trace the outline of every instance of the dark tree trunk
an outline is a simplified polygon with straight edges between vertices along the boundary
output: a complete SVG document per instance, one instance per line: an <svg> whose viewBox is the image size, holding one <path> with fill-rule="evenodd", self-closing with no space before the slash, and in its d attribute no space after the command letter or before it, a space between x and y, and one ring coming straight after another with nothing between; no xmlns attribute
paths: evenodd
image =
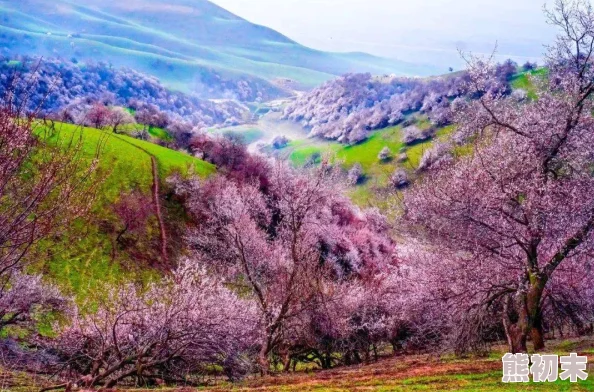
<svg viewBox="0 0 594 392"><path fill-rule="evenodd" d="M260 367L260 371L262 376L265 376L269 374L269 370L270 364L268 356L268 348L266 344L264 344L261 349L259 353L258 360Z"/></svg>
<svg viewBox="0 0 594 392"><path fill-rule="evenodd" d="M510 351L512 354L521 353L527 353L527 334L519 327L517 323L510 325L508 332L508 339L510 346Z"/></svg>
<svg viewBox="0 0 594 392"><path fill-rule="evenodd" d="M291 356L288 352L283 354L283 372L287 373L290 371L291 357Z"/></svg>
<svg viewBox="0 0 594 392"><path fill-rule="evenodd" d="M526 302L528 325L535 351L543 350L545 347L542 318L542 298L547 279L540 275L530 276L531 284L526 297Z"/></svg>
<svg viewBox="0 0 594 392"><path fill-rule="evenodd" d="M350 350L349 350L345 353L344 358L344 363L347 367L348 366L352 365L352 358Z"/></svg>
<svg viewBox="0 0 594 392"><path fill-rule="evenodd" d="M536 325L533 326L531 332L531 337L534 347L534 351L539 351L545 348L544 335L542 328L542 324L540 320L540 324L538 326Z"/></svg>
<svg viewBox="0 0 594 392"><path fill-rule="evenodd" d="M529 273L528 287L522 292L517 293L514 301L508 300L505 305L504 325L510 350L513 353L527 353L527 338L530 335L536 351L544 349L545 345L542 321L542 306L541 301L547 279L536 273ZM509 307L512 303L517 320L512 323L509 317Z"/></svg>

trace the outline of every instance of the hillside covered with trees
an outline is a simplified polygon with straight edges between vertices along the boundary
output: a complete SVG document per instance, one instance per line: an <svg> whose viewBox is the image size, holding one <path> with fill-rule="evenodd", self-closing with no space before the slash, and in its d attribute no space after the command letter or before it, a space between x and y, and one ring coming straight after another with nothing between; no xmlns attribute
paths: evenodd
<svg viewBox="0 0 594 392"><path fill-rule="evenodd" d="M206 127L221 124L235 124L242 121L247 111L245 107L232 100L215 102L167 89L157 79L127 68L117 69L106 63L87 64L83 65L61 60L22 56L17 58L0 58L0 94L6 95L14 83L18 83L15 87L17 96L25 96L30 110L38 110L44 114L54 114L71 107L79 107L87 103L101 102L107 104L129 107L135 102L140 102L144 105L152 105L171 117L187 121L196 126ZM256 86L252 87L246 84L244 91L235 90L234 93L248 100L262 94Z"/></svg>
<svg viewBox="0 0 594 392"><path fill-rule="evenodd" d="M594 12L588 3L559 0L544 14L560 33L549 49L543 69L527 63L522 74L512 62L498 64L470 55L466 72L426 80L347 74L304 95L283 109L288 120L303 122L315 135L334 140L335 155L321 155L300 166L279 155L250 152L242 139L206 130L208 126L228 122L242 111L241 104L211 102L167 90L152 78L100 64L83 66L51 61L26 66L3 61L0 125L0 375L8 374L9 385L46 391L182 388L297 390L320 388L393 390L439 386L451 389L500 389L501 353L592 352L594 305L592 253L594 249L594 67ZM413 148L431 140L432 147L419 155L413 178L404 170L390 171L383 204L357 203L349 189L365 180L364 166L358 161L346 168L341 156L358 160L371 144L377 165L409 160ZM394 151L382 143L386 125L396 125L406 151ZM277 136L269 147L279 153L295 142ZM543 387L574 388L566 379ZM592 388L591 379L575 388Z"/></svg>
<svg viewBox="0 0 594 392"><path fill-rule="evenodd" d="M434 127L452 124L454 115L467 100L474 98L470 79L467 73L463 72L426 80L389 76L377 77L370 74L350 74L328 82L302 96L284 110L284 118L300 123L309 130L311 135L353 144L365 140L371 131L406 122L407 116L416 112L426 115ZM488 87L489 92L493 94L511 94L510 79L517 67L511 60L497 66ZM528 62L523 68L528 71L536 66ZM525 98L525 93L515 91L519 99Z"/></svg>
<svg viewBox="0 0 594 392"><path fill-rule="evenodd" d="M402 75L428 75L436 72L435 68L391 59L381 58L362 53L331 53L308 48L269 28L252 23L207 0L172 0L166 3L150 0L139 4L136 0L126 4L115 0L88 0L83 4L67 0L46 1L42 0L11 1L1 0L0 5L0 48L4 56L29 55L67 59L75 58L84 64L99 58L116 66L131 68L160 79L166 86L188 93L197 93L208 98L228 97L241 84L257 85L270 94L274 93L279 82L290 80L301 89L308 88L347 72L396 73Z"/></svg>

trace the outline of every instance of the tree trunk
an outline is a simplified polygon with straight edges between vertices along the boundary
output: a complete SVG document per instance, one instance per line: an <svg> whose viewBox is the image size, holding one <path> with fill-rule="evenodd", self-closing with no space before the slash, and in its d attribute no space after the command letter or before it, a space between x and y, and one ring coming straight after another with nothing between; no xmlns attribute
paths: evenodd
<svg viewBox="0 0 594 392"><path fill-rule="evenodd" d="M326 351L323 355L324 363L324 369L331 369L332 367L332 356L331 352Z"/></svg>
<svg viewBox="0 0 594 392"><path fill-rule="evenodd" d="M545 348L545 344L542 321L542 298L547 279L538 275L530 276L530 282L531 284L526 297L526 305L528 316L528 323L530 328L530 332L535 352Z"/></svg>
<svg viewBox="0 0 594 392"><path fill-rule="evenodd" d="M544 335L542 328L542 324L541 321L539 325L534 325L531 330L531 336L534 347L534 350L537 351L541 350L545 348Z"/></svg>
<svg viewBox="0 0 594 392"><path fill-rule="evenodd" d="M510 298L505 304L504 309L504 326L507 337L509 348L512 353L527 353L527 339L530 334L536 351L544 349L545 345L542 323L542 307L541 302L544 289L546 282L545 278L536 273L529 273L528 287L521 292L518 292L513 302L514 311L517 316L517 321L513 324L509 318L509 306L512 302Z"/></svg>
<svg viewBox="0 0 594 392"><path fill-rule="evenodd" d="M260 367L261 375L264 376L268 375L269 373L270 364L268 356L268 348L266 344L263 344L261 349L259 353L258 360Z"/></svg>
<svg viewBox="0 0 594 392"><path fill-rule="evenodd" d="M283 354L283 371L287 374L290 370L291 356L289 352L287 352Z"/></svg>
<svg viewBox="0 0 594 392"><path fill-rule="evenodd" d="M510 351L512 354L521 353L527 353L527 333L519 327L518 323L509 326L508 332L509 336L508 337L508 341L510 345Z"/></svg>
<svg viewBox="0 0 594 392"><path fill-rule="evenodd" d="M526 343L527 339L527 329L523 327L527 324L527 313L525 310L525 295L518 293L516 298L507 297L504 303L503 322L505 332L508 344L508 350L513 354L523 352L527 352L527 347ZM510 310L513 310L514 315L517 316L517 321L512 322L510 315Z"/></svg>

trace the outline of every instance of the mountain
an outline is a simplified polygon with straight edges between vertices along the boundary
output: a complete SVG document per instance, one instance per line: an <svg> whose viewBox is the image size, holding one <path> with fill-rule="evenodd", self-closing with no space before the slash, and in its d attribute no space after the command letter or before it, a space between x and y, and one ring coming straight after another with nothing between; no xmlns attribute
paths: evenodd
<svg viewBox="0 0 594 392"><path fill-rule="evenodd" d="M157 77L169 87L184 91L200 91L220 80L250 78L277 84L290 79L308 88L341 74L352 72L370 72L375 74L426 75L435 73L435 69L395 60L384 59L361 53L331 53L314 50L301 45L272 29L251 23L206 0L88 0L83 3L73 0L0 0L0 54L7 56L23 54L62 58L79 62L106 60L116 66L130 67Z"/></svg>

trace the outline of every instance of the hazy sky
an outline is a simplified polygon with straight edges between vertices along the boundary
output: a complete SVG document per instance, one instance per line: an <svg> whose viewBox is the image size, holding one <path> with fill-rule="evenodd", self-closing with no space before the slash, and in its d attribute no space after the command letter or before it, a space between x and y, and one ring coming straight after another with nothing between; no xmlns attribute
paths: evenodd
<svg viewBox="0 0 594 392"><path fill-rule="evenodd" d="M318 49L334 51L362 51L378 55L410 61L456 65L458 60L457 48L479 52L491 52L497 41L499 55L507 57L512 56L519 61L538 58L543 52L543 44L549 43L554 37L554 31L546 24L542 10L545 0L211 0L219 5L252 22L270 27L305 45Z"/></svg>

